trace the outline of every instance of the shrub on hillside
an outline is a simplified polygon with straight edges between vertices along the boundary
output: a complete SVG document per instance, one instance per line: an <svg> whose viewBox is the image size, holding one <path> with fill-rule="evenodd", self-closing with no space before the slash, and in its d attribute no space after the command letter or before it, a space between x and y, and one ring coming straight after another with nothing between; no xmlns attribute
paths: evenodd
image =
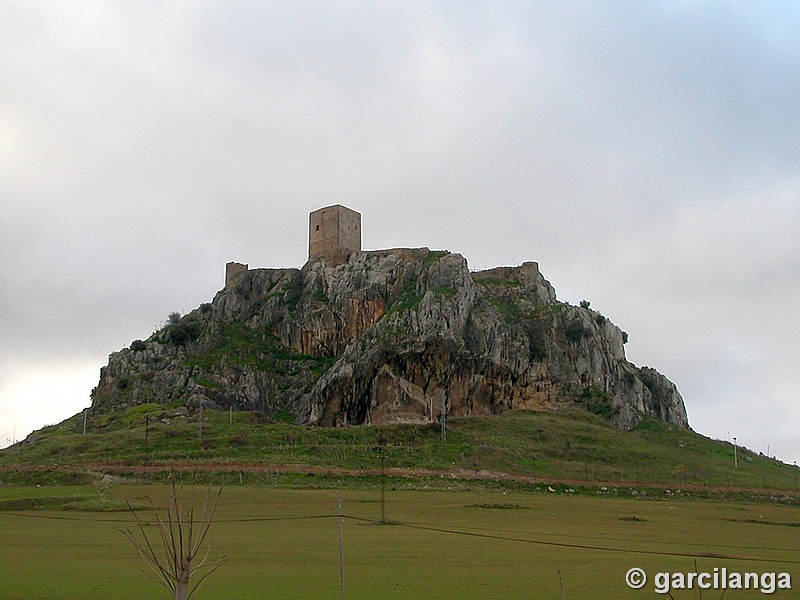
<svg viewBox="0 0 800 600"><path fill-rule="evenodd" d="M197 339L202 332L202 322L198 319L194 317L186 317L181 319L176 323L170 326L168 334L170 341L177 345L184 345Z"/></svg>
<svg viewBox="0 0 800 600"><path fill-rule="evenodd" d="M575 343L580 342L584 337L588 337L590 335L590 331L586 329L580 319L576 318L571 321L565 328L565 335L567 339Z"/></svg>

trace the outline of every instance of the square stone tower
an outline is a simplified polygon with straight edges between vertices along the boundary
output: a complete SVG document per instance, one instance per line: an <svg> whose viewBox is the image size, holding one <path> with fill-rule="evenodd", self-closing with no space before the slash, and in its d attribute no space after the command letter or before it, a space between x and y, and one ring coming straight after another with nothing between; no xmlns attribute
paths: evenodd
<svg viewBox="0 0 800 600"><path fill-rule="evenodd" d="M248 272L248 265L235 262L226 262L225 282L225 286L228 287L232 286L241 274Z"/></svg>
<svg viewBox="0 0 800 600"><path fill-rule="evenodd" d="M339 204L318 209L310 213L309 222L309 259L325 259L327 264L331 266L344 263L350 254L361 250L361 214Z"/></svg>

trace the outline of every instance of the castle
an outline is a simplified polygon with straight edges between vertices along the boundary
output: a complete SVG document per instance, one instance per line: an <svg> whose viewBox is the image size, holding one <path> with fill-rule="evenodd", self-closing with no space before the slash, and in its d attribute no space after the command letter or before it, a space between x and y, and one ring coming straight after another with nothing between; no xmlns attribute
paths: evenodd
<svg viewBox="0 0 800 600"><path fill-rule="evenodd" d="M323 260L328 266L335 266L345 263L350 254L361 251L361 213L337 204L312 211L309 216L309 247L308 260ZM248 264L233 262L226 263L225 284L226 288L233 285L240 274L247 272L249 268Z"/></svg>

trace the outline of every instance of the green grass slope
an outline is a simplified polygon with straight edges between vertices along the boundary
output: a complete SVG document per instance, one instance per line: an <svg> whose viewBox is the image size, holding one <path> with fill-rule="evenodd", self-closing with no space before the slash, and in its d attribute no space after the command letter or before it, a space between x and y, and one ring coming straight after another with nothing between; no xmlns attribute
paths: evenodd
<svg viewBox="0 0 800 600"><path fill-rule="evenodd" d="M34 433L35 441L0 450L0 482L34 483L48 468L55 483L89 483L84 472L104 466L206 469L213 467L248 473L266 467L284 466L291 473L338 473L354 477L374 477L381 469L381 454L387 474L398 477L431 476L456 480L484 478L511 481L559 481L576 485L646 486L747 489L793 493L797 492L799 469L742 448L737 448L738 467L734 466L734 446L649 418L631 432L621 432L601 418L581 410L545 411L513 411L496 416L448 419L445 440L440 425L397 424L342 428L304 427L256 413L204 410L201 424L198 413L190 416L175 405L147 404L93 418L84 435L81 415Z"/></svg>

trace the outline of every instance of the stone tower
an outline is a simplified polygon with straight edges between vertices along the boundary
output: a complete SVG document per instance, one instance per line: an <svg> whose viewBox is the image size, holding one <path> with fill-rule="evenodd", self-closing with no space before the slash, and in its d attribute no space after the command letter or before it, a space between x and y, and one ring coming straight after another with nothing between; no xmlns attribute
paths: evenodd
<svg viewBox="0 0 800 600"><path fill-rule="evenodd" d="M318 209L310 213L309 220L309 259L324 259L329 266L345 263L350 253L361 251L361 214L339 204Z"/></svg>
<svg viewBox="0 0 800 600"><path fill-rule="evenodd" d="M229 262L226 264L225 281L225 286L228 287L232 286L241 274L248 272L248 265L235 262Z"/></svg>

